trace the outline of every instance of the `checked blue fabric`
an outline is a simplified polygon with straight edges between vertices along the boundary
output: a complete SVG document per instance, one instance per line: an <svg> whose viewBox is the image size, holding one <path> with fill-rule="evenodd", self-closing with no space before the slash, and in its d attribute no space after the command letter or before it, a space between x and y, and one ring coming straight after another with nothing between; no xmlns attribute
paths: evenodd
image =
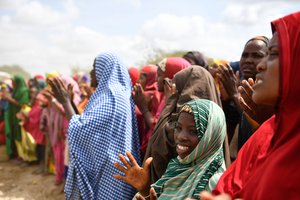
<svg viewBox="0 0 300 200"><path fill-rule="evenodd" d="M95 72L98 85L95 92L89 100L82 115L74 115L70 121L68 131L68 136L70 159L68 174L65 187L66 199L81 199L85 200L102 199L115 199L122 200L131 199L136 192L134 188L125 182L117 180L113 178L113 174L119 174L113 163L119 161L118 154L125 154L125 151L130 151L141 165L140 156L139 141L133 101L131 97L131 83L127 68L121 62L118 57L110 53L104 53L96 57L94 65Z"/></svg>

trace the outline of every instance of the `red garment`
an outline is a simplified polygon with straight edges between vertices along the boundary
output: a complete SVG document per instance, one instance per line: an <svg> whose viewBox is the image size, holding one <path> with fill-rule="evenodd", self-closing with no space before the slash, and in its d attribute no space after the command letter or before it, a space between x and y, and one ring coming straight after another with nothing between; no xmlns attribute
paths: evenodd
<svg viewBox="0 0 300 200"><path fill-rule="evenodd" d="M253 167L262 162L265 158L266 151L268 150L271 140L274 134L275 122L275 114L270 119L263 123L260 127L243 146L239 152L237 158L234 163L232 163L229 167L224 173L219 180L217 185L213 193L216 195L222 193L227 193L235 198L241 197L240 193L242 188L243 188L244 184L248 180L251 175L251 171Z"/></svg>
<svg viewBox="0 0 300 200"><path fill-rule="evenodd" d="M241 197L245 200L252 199L270 199L274 200L291 199L300 199L300 191L299 186L300 172L299 168L300 164L299 154L300 144L300 108L299 104L300 98L299 94L300 90L299 84L300 76L300 31L299 27L300 21L300 11L272 22L273 28L278 34L279 61L280 71L280 96L278 110L275 115L275 120L270 120L262 125L241 150L237 159L228 170L221 178L214 193L223 192L230 193L234 198ZM261 144L262 148L256 153L256 147ZM266 138L264 143L259 137L260 135ZM264 134L269 125L269 129L268 136ZM240 170L245 174L238 175ZM250 164L240 164L244 162Z"/></svg>
<svg viewBox="0 0 300 200"><path fill-rule="evenodd" d="M1 121L0 124L0 145L5 144L5 125L4 121Z"/></svg>
<svg viewBox="0 0 300 200"><path fill-rule="evenodd" d="M39 127L41 116L42 110L40 107L38 102L35 102L28 114L28 119L23 126L24 129L32 135L38 145L39 144L44 145L45 143L45 137L44 133L40 130L40 125Z"/></svg>
<svg viewBox="0 0 300 200"><path fill-rule="evenodd" d="M165 73L165 77L172 79L174 79L173 78L175 74L183 69L187 68L187 67L191 66L191 64L183 58L179 57L169 57L171 58L167 58L165 65L165 70L163 70Z"/></svg>
<svg viewBox="0 0 300 200"><path fill-rule="evenodd" d="M145 88L144 92L147 97L151 99L150 105L148 105L148 109L150 110L153 117L152 120L152 127L147 128L142 114L136 105L136 114L137 118L138 126L140 141L140 147L142 152L142 156L144 156L146 151L148 142L150 137L152 133L153 128L156 124L157 118L155 118L156 115L163 95L162 93L158 91L158 88L156 80L157 74L157 66L153 65L146 65L148 66L144 66L141 70L141 73L143 73L147 74L147 76Z"/></svg>
<svg viewBox="0 0 300 200"><path fill-rule="evenodd" d="M139 78L140 74L139 70L137 68L131 67L130 69L129 67L129 71L128 69L130 77L132 82L132 86L135 86L136 83Z"/></svg>

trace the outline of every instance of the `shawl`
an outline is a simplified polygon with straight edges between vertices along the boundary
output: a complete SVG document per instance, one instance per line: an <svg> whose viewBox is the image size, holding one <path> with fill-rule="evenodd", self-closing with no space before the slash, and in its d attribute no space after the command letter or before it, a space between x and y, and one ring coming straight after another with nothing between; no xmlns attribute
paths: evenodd
<svg viewBox="0 0 300 200"><path fill-rule="evenodd" d="M32 135L32 136L37 144L45 145L45 136L43 132L41 131L39 126L36 125L39 124L40 124L41 114L42 114L42 110L37 100L35 100L35 102L28 114L28 120L24 123L23 128Z"/></svg>
<svg viewBox="0 0 300 200"><path fill-rule="evenodd" d="M225 171L225 163L223 155L223 150L222 146L224 142L226 134L226 128L225 117L222 108L215 103L211 101L203 99L196 99L184 104L191 108L195 122L199 143L191 153L183 159L178 156L170 161L165 173L153 186L159 196L159 199L184 199L188 197L195 199L199 199L199 193L205 190L211 191L215 186L222 173ZM179 112L186 112L182 110Z"/></svg>
<svg viewBox="0 0 300 200"><path fill-rule="evenodd" d="M278 40L280 80L278 106L274 117L264 123L256 132L245 144L231 168L231 172L226 173L221 177L222 182L218 184L215 193L224 192L231 194L233 198L241 197L246 200L249 199L300 199L299 185L300 173L299 169L300 161L299 157L300 139L300 133L299 129L300 117L299 95L300 89L298 81L300 77L300 59L299 55L300 51L300 32L299 28L300 18L300 12L296 12L272 22L272 29L278 33ZM247 160L256 160L241 168L240 163L247 162ZM261 144L262 151L257 152L255 144ZM262 142L259 141L259 134L267 138ZM244 171L244 179L240 173ZM267 132L263 131L269 128ZM234 172L238 173L232 174Z"/></svg>
<svg viewBox="0 0 300 200"><path fill-rule="evenodd" d="M16 140L20 141L21 139L21 129L19 124L19 120L16 118L16 114L20 111L21 107L22 106L17 106L13 104L9 103L7 113L5 116L5 121L6 127L5 125L6 139L6 146L8 155L12 156L14 152L14 140ZM15 75L13 79L15 85L14 86L12 97L22 105L29 103L29 91L24 80L21 76Z"/></svg>
<svg viewBox="0 0 300 200"><path fill-rule="evenodd" d="M70 159L69 169L65 187L66 199L75 199L131 199L136 192L133 187L126 183L114 179L112 175L120 173L114 166L113 163L119 161L118 154L125 154L125 151L130 151L140 164L140 158L138 134L133 101L131 97L131 83L128 71L116 55L109 53L104 53L96 57L94 65L98 86L86 105L84 112L80 115L73 115L69 123L68 136Z"/></svg>
<svg viewBox="0 0 300 200"><path fill-rule="evenodd" d="M211 100L221 106L221 102L217 92L214 80L208 71L203 68L199 66L192 66L177 73L174 77L173 81L176 85L177 90L175 94L171 95L168 100L167 100L151 136L148 145L144 161L149 157L153 157L153 160L151 164L151 183L156 182L164 173L170 160L171 159L176 157L177 155L174 142L174 124L176 120L176 116L180 109L182 108L183 104L193 99L197 99L198 98Z"/></svg>
<svg viewBox="0 0 300 200"><path fill-rule="evenodd" d="M179 57L168 57L170 58L165 58L160 62L158 63L158 67L163 71L166 78L173 79L173 76L178 72L192 65L189 62L183 58Z"/></svg>
<svg viewBox="0 0 300 200"><path fill-rule="evenodd" d="M128 69L128 70L132 84L132 86L135 86L136 83L139 78L140 74L139 70L136 68L132 67Z"/></svg>
<svg viewBox="0 0 300 200"><path fill-rule="evenodd" d="M136 105L136 113L138 125L140 140L142 155L146 155L145 154L147 147L148 142L153 130L155 118L154 118L156 114L161 101L163 96L163 94L158 91L157 82L156 83L157 71L157 66L153 65L146 65L148 66L144 66L141 70L141 74L146 74L146 83L144 93L147 97L145 97L151 99L150 104L148 108L151 113L153 117L152 119L152 123L153 127L146 127L146 124L144 120L143 115Z"/></svg>
<svg viewBox="0 0 300 200"><path fill-rule="evenodd" d="M300 31L299 27L300 21L300 12L298 12L272 22L273 31L278 33L280 77L280 91L279 108L276 114L276 121L274 135L271 141L265 160L262 164L255 166L251 175L249 181L241 191L242 195L245 199L300 199L299 185L300 171L299 172L300 159L298 158L300 145L300 129L299 131L300 116L299 95L300 89L298 81L300 77L300 59L299 55L300 51Z"/></svg>

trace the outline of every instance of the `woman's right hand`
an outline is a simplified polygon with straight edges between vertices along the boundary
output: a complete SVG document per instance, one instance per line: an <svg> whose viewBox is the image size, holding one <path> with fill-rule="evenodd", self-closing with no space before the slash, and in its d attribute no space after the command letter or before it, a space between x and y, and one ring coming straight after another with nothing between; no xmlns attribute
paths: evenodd
<svg viewBox="0 0 300 200"><path fill-rule="evenodd" d="M64 84L59 78L55 77L47 80L48 84L51 86L52 90L52 95L57 99L59 103L63 104L71 100L71 97L69 93L71 88L69 85L69 91Z"/></svg>
<svg viewBox="0 0 300 200"><path fill-rule="evenodd" d="M121 166L119 163L115 162L114 165L117 169L125 174L125 176L119 175L114 175L114 178L124 181L131 185L135 188L144 196L148 195L150 186L150 165L152 161L152 157L148 158L145 162L144 166L140 167L133 156L130 152L126 152L127 157L128 157L130 162L128 162L122 154L119 154L120 161L122 162L124 166Z"/></svg>

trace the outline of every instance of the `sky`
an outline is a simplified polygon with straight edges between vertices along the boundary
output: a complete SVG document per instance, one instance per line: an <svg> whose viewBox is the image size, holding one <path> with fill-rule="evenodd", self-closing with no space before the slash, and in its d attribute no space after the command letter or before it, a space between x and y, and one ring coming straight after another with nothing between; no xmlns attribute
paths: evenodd
<svg viewBox="0 0 300 200"><path fill-rule="evenodd" d="M270 22L278 18L296 11L300 11L300 0L294 0L152 0L38 0L0 0L0 65L19 65L32 75L56 71L65 75L71 75L71 68L91 69L94 58L102 52L110 51L118 54L127 67L136 67L155 54L158 49L169 52L180 50L186 51L197 50L209 57L230 60L230 61L239 60L244 45L247 40L258 35L272 36Z"/></svg>

